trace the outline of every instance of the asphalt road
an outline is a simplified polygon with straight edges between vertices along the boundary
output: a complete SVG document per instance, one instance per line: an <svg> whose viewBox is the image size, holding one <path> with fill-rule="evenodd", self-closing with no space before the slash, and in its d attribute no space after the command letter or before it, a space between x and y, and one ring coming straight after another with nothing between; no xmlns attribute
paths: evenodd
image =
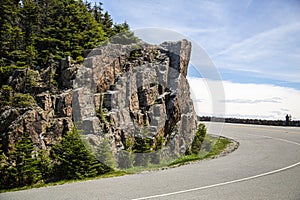
<svg viewBox="0 0 300 200"><path fill-rule="evenodd" d="M179 167L166 170L147 172L139 174L74 183L57 186L34 189L0 194L0 199L19 199L21 200L28 199L32 200L39 199L45 200L50 199L60 200L61 199L81 199L96 200L109 199L113 200L120 199L170 199L175 200L179 199L240 200L260 200L300 200L300 128L238 125L226 124L221 130L222 124L208 123L209 133L222 135L234 139L240 143L239 148L229 155L215 159L203 161Z"/></svg>

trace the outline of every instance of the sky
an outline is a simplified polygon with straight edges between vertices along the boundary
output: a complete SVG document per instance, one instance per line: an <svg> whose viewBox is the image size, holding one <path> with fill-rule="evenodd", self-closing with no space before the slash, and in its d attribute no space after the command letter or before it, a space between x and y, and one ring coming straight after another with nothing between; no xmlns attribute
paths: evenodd
<svg viewBox="0 0 300 200"><path fill-rule="evenodd" d="M196 105L196 110L199 115L222 115L230 117L270 119L284 119L286 114L291 114L294 119L300 119L300 0L225 0L142 0L103 0L103 8L109 12L116 23L121 23L125 21L129 24L132 30L136 31L137 35L143 39L147 28L163 29L179 33L193 41L193 46L199 47L197 52L193 48L192 57L199 57L200 48L202 49L201 54L207 57L210 61L206 67L212 69L218 78L213 78L203 71L205 67L197 62L192 62L188 74L191 87L195 94L193 98ZM217 91L222 91L216 100L216 88L216 80L221 87ZM223 107L220 112L218 107Z"/></svg>

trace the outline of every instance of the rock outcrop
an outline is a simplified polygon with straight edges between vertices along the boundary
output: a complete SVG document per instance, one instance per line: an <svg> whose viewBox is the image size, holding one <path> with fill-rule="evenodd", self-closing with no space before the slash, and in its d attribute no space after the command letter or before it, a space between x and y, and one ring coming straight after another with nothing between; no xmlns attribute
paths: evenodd
<svg viewBox="0 0 300 200"><path fill-rule="evenodd" d="M139 152L135 144L138 139L146 139L149 147L148 152L160 149L160 156L163 158L178 155L184 153L193 139L193 134L196 129L196 116L190 94L189 85L186 78L191 49L191 43L186 40L178 42L167 42L157 46L141 43L137 45L121 45L111 44L92 51L78 71L74 84L73 107L73 116L74 120L79 126L92 144L99 144L104 137L109 138L112 145L111 148L115 157L118 157L118 153L124 149Z"/></svg>
<svg viewBox="0 0 300 200"><path fill-rule="evenodd" d="M124 152L151 153L155 152L154 157L162 159L184 153L192 141L197 124L197 120L190 94L189 85L186 78L191 51L191 43L186 40L176 42L166 42L160 45L153 45L142 43L128 45L108 44L90 52L81 65L72 65L70 59L65 59L58 70L60 87L65 89L53 94L45 90L35 95L36 105L28 108L18 108L2 109L0 116L0 133L5 135L8 142L8 148L13 145L14 141L18 140L18 136L27 131L37 148L49 150L52 146L61 140L62 135L71 129L74 123L78 128L82 130L82 134L96 151L103 141L108 141L107 151L111 152L119 167L122 166ZM134 162L138 162L136 158Z"/></svg>
<svg viewBox="0 0 300 200"><path fill-rule="evenodd" d="M36 96L37 105L32 107L24 108L16 108L6 109L1 113L0 120L0 132L6 140L8 150L13 147L14 143L20 139L24 132L28 132L34 145L39 149L49 150L53 145L58 143L61 139L63 134L70 130L73 126L72 117L72 90L68 90L58 95L52 95L48 92L41 93Z"/></svg>

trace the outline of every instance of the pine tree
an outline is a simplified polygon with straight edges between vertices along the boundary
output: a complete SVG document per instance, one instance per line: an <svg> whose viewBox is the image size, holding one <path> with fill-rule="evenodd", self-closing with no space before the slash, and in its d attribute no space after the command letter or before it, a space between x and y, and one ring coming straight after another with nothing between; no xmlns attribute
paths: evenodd
<svg viewBox="0 0 300 200"><path fill-rule="evenodd" d="M92 10L91 9L94 19L95 19L97 23L101 25L103 21L103 10L101 6L103 5L100 1L98 6L95 2L95 4Z"/></svg>
<svg viewBox="0 0 300 200"><path fill-rule="evenodd" d="M113 30L112 32L113 24L113 19L112 21L111 16L107 13L109 12L105 12L103 16L102 25L103 29L106 34L106 35L109 39L112 35L113 37Z"/></svg>
<svg viewBox="0 0 300 200"><path fill-rule="evenodd" d="M99 161L108 166L112 168L115 168L116 166L116 162L114 157L111 151L111 145L109 139L104 138L100 143L96 151L96 156Z"/></svg>
<svg viewBox="0 0 300 200"><path fill-rule="evenodd" d="M3 151L3 144L2 144L3 142L2 135L0 135L0 177L3 177L0 180L0 189L4 188L7 171L7 160L5 155Z"/></svg>
<svg viewBox="0 0 300 200"><path fill-rule="evenodd" d="M37 50L36 50L34 41L37 36L38 32L38 7L35 1L29 0L24 0L22 1L23 5L20 9L20 16L21 20L20 27L21 27L23 32L24 32L24 44L23 51L25 52L26 58L26 64L28 68L32 67L36 64L35 62L37 58Z"/></svg>
<svg viewBox="0 0 300 200"><path fill-rule="evenodd" d="M38 167L41 173L41 175L43 180L46 181L51 178L52 173L53 169L53 164L51 160L46 151L47 150L40 150L38 153L37 159Z"/></svg>
<svg viewBox="0 0 300 200"><path fill-rule="evenodd" d="M134 159L135 163L133 164L136 166L146 166L149 164L151 157L150 159L150 154L148 154L152 151L151 144L152 140L149 138L147 138L135 137L135 139L133 147L133 152L136 153Z"/></svg>
<svg viewBox="0 0 300 200"><path fill-rule="evenodd" d="M57 173L60 178L69 179L81 179L85 177L90 177L98 175L109 171L109 168L100 163L86 148L81 140L80 135L77 129L73 128L70 132L66 133L62 140L62 142L56 145L52 149L52 156L56 162L54 168L54 172Z"/></svg>
<svg viewBox="0 0 300 200"><path fill-rule="evenodd" d="M21 28L19 27L20 23L20 18L19 13L20 9L20 5L18 0L2 0L0 6L0 66L5 66L7 65L16 64L16 61L21 61L24 59L23 52L20 50L23 45L24 38L24 34Z"/></svg>
<svg viewBox="0 0 300 200"><path fill-rule="evenodd" d="M202 144L206 135L206 128L204 124L199 124L193 140L191 145L189 149L187 149L186 154L187 155L196 154L196 155L200 152Z"/></svg>
<svg viewBox="0 0 300 200"><path fill-rule="evenodd" d="M36 158L34 157L33 153L35 149L31 140L28 133L24 133L26 134L22 135L20 140L15 144L15 148L13 152L11 152L9 158L14 164L12 169L10 169L13 173L16 179L16 186L19 187L26 185L30 185L37 182L37 181L41 179L41 173L38 167L38 162Z"/></svg>

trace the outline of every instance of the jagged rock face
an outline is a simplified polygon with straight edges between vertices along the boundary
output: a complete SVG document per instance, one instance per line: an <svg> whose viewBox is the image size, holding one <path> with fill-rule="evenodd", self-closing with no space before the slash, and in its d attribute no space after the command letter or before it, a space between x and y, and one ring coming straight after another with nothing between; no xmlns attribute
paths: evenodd
<svg viewBox="0 0 300 200"><path fill-rule="evenodd" d="M125 149L130 150L134 150L134 141L140 138L148 138L150 142L150 149L158 149L158 145L162 145L162 155L177 155L186 151L187 147L191 142L197 125L196 120L196 116L190 94L189 85L186 78L191 49L191 43L186 40L178 42L167 42L158 46L142 43L131 45L121 45L111 44L92 51L78 71L74 83L73 108L73 119L84 132L93 144L98 144L104 137L108 137L112 144L112 151L116 154ZM127 141L131 141L131 145L127 146ZM158 141L164 138L163 144Z"/></svg>
<svg viewBox="0 0 300 200"><path fill-rule="evenodd" d="M35 94L36 105L28 108L15 108L1 109L0 118L0 132L7 142L7 149L13 148L14 144L24 132L28 132L37 149L43 149L50 150L52 146L60 141L63 135L72 128L74 123L81 129L91 145L97 147L103 140L108 139L111 146L108 150L112 152L119 163L121 153L125 150L137 153L138 141L146 138L148 146L147 152L159 151L161 157L175 156L185 152L192 140L197 126L196 116L190 94L189 85L186 78L191 50L191 43L186 40L176 42L167 42L158 46L142 43L127 45L109 44L93 50L81 65L73 65L67 57L55 71L60 75L58 82L64 90L57 91L55 95L47 91L47 84L43 83L29 93ZM26 71L18 71L11 79L13 85L21 91L24 90L22 80Z"/></svg>
<svg viewBox="0 0 300 200"><path fill-rule="evenodd" d="M32 141L35 145L37 149L49 150L53 145L58 143L61 139L63 134L70 130L73 126L72 117L72 90L68 90L60 94L54 95L50 95L49 91L38 94L35 98L37 102L37 105L32 107L26 108L15 108L7 109L2 112L0 116L0 132L3 136L7 142L7 150L13 148L15 142L19 140L23 133L28 132Z"/></svg>

